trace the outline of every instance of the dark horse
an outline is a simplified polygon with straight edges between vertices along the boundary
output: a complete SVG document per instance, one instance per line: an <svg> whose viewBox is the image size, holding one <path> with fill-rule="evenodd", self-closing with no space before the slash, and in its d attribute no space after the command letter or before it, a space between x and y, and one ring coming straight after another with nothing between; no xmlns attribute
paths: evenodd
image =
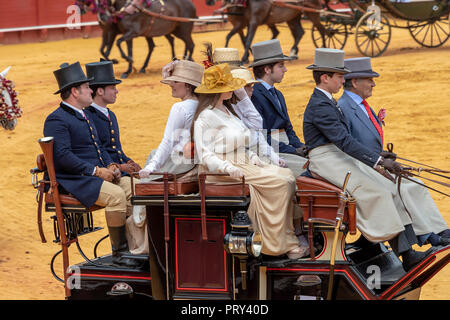
<svg viewBox="0 0 450 320"><path fill-rule="evenodd" d="M172 58L175 58L174 41L173 35L182 40L185 44L184 58L192 60L194 45L191 35L193 26L193 22L176 22L159 19L149 16L143 12L137 12L131 15L120 11L126 3L126 0L117 0L112 3L108 0L108 11L98 12L99 23L102 29L102 44L100 50L103 57L108 60L111 49L117 35L122 34L124 35L116 41L122 57L129 63L128 70L122 74L121 78L127 78L133 69L132 39L141 35L145 37L148 45L148 53L144 63L139 72L144 73L148 65L151 54L155 46L153 39L154 36L160 36L164 35L171 45ZM151 3L150 7L144 8L169 16L175 16L187 18L196 18L196 9L189 0L167 0L163 2L156 1ZM92 1L88 0L77 0L77 3L80 8L82 13L86 12L86 7L90 5ZM121 47L123 41L127 43L128 55L125 54ZM112 61L117 63L117 59Z"/></svg>
<svg viewBox="0 0 450 320"><path fill-rule="evenodd" d="M232 7L228 9L229 14L227 19L233 24L233 28L227 36L226 46L229 40L235 33L239 33L244 44L245 50L240 63L248 63L249 52L257 27L264 24L268 25L272 32L274 38L278 35L278 31L274 25L278 23L286 22L294 38L294 43L290 51L290 55L293 59L298 57L298 44L305 33L300 20L303 13L299 10L274 5L271 0L248 0L245 7L240 6ZM326 31L320 22L320 14L317 12L310 12L306 11L305 14L318 29L322 36L323 41ZM318 8L321 8L319 0L305 0L301 5ZM217 0L206 0L206 5L214 5ZM244 38L242 30L246 27L248 27L247 35Z"/></svg>

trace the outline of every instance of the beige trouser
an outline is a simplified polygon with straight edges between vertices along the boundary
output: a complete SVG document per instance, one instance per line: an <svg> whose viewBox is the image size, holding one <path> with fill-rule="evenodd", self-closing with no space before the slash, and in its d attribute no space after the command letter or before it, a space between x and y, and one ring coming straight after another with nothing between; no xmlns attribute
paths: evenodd
<svg viewBox="0 0 450 320"><path fill-rule="evenodd" d="M117 184L112 183L105 181L103 183L100 190L99 196L95 204L101 206L105 207L105 213L107 225L110 227L117 227L125 225L127 213L131 212L131 205L130 201L131 195L131 178L127 176L123 176Z"/></svg>

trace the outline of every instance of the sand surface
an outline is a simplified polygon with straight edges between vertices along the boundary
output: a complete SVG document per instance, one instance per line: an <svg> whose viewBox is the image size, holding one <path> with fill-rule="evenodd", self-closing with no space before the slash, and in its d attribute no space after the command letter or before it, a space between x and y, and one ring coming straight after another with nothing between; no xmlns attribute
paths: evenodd
<svg viewBox="0 0 450 320"><path fill-rule="evenodd" d="M52 72L62 63L79 61L82 65L99 59L100 38L87 39L77 39L55 42L0 46L0 70L12 65L8 78L15 82L23 115L14 131L0 130L0 144L2 151L0 162L3 172L0 189L0 299L64 299L63 285L54 279L49 268L51 256L61 247L53 243L53 227L48 213L43 213L44 229L48 243L41 243L37 228L35 191L32 186L29 169L35 167L36 155L42 152L36 140L41 139L44 119L59 105L59 97L53 94L58 88ZM394 29L390 46L383 56L372 60L373 68L382 75L377 79L373 97L368 100L377 112L382 107L387 109L385 141L394 143L396 153L400 156L445 169L450 169L450 104L450 41L440 48L434 49L422 48L412 40L407 30ZM146 74L133 74L118 87L119 91L117 103L111 107L119 119L122 144L127 155L143 165L150 151L157 147L162 136L171 105L178 100L172 99L169 87L160 83L161 69L170 59L168 42L163 38L157 38L155 49ZM292 123L301 140L303 113L314 86L311 74L305 67L313 62L314 49L310 33L310 25L305 23L306 33L300 44L299 60L287 63L288 70L282 83L276 86L284 93ZM423 287L421 299L450 299L450 269L448 266ZM227 31L194 34L195 48L194 58L198 63L202 58L202 42L212 40L214 47L223 47ZM80 238L81 245L89 257L93 257L92 246L107 232L103 230ZM146 42L141 38L134 42L134 58L138 71L146 55ZM436 193L431 193L447 222L450 222L450 199ZM289 52L292 40L288 27L281 25L279 35L285 54ZM354 36L350 35L345 49L347 58L360 56L354 44ZM126 70L126 65L115 48L110 56L121 61L115 68L117 77ZM255 42L270 39L270 33L265 26L257 31ZM98 211L94 219L95 224L105 227L103 213ZM71 248L71 264L82 261L75 248ZM236 35L229 44L242 52L242 46ZM180 56L185 48L182 42L176 39L176 52ZM107 254L111 248L104 242L99 249L99 254ZM61 271L61 264L56 263L57 272Z"/></svg>

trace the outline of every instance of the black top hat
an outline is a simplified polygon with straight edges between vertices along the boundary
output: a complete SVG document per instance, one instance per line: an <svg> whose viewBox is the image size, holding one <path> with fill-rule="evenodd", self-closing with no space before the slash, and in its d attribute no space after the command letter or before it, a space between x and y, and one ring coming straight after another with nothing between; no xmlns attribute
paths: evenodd
<svg viewBox="0 0 450 320"><path fill-rule="evenodd" d="M121 80L115 79L112 61L108 61L103 61L86 64L86 72L88 76L94 78L90 82L90 86L101 85L114 85L118 84L122 82Z"/></svg>
<svg viewBox="0 0 450 320"><path fill-rule="evenodd" d="M60 89L53 94L58 94L64 89L80 85L80 84L88 82L92 80L92 78L87 78L83 71L79 62L76 62L70 65L68 63L64 63L60 65L60 69L54 71L54 75L58 83L59 88Z"/></svg>

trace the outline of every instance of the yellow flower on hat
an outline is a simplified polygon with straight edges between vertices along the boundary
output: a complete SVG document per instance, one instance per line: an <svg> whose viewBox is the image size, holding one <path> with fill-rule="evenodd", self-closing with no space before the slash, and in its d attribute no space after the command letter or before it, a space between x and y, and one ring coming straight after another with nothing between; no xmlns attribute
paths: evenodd
<svg viewBox="0 0 450 320"><path fill-rule="evenodd" d="M204 71L202 84L196 88L195 93L219 93L233 91L237 89L242 88L246 84L245 80L241 79L234 78L231 72L229 65L226 63L212 66Z"/></svg>

